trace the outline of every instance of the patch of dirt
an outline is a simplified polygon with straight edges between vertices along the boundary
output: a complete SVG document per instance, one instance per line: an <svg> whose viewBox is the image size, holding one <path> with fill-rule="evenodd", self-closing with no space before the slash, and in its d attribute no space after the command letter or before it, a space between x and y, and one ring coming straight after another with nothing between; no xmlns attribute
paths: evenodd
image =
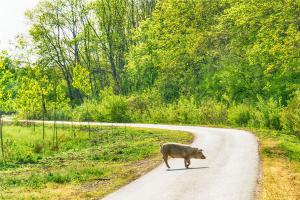
<svg viewBox="0 0 300 200"><path fill-rule="evenodd" d="M94 191L94 190L99 188L100 185L106 185L111 183L110 180L111 179L98 179L100 180L96 180L92 182L86 183L81 185L79 189L82 192L87 192Z"/></svg>

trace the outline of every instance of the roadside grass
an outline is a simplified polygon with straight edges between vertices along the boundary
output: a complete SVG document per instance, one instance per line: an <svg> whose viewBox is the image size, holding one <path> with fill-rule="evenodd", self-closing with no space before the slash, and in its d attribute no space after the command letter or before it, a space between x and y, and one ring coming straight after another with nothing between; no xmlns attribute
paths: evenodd
<svg viewBox="0 0 300 200"><path fill-rule="evenodd" d="M264 200L296 200L300 199L300 140L297 136L286 133L282 131L267 130L259 129L250 129L251 132L256 134L259 139L260 143L260 154L262 165L262 178L261 182L259 199Z"/></svg>
<svg viewBox="0 0 300 200"><path fill-rule="evenodd" d="M58 125L58 145L53 145L53 128L49 125L46 126L46 137L43 145L41 126L32 127L12 126L5 125L3 130L4 134L6 158L6 162L3 162L0 157L0 199L98 199L103 196L129 182L137 178L156 166L162 162L159 153L159 143L170 141L184 143L188 143L192 141L192 135L186 132L162 130L121 127L91 127L91 134L89 134L88 127L84 126L77 126L72 129L68 126Z"/></svg>

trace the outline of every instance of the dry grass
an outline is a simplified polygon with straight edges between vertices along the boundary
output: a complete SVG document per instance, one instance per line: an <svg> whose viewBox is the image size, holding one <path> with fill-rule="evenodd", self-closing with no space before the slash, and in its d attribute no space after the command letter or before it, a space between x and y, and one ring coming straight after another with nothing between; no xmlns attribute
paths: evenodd
<svg viewBox="0 0 300 200"><path fill-rule="evenodd" d="M280 155L282 154L280 148L278 148L278 141L270 139L261 139L261 149L267 148L272 149L273 152L276 152L276 156L272 156L266 155L262 153L261 156L262 160L263 176L261 186L260 200L300 200L300 163L295 161L293 162Z"/></svg>
<svg viewBox="0 0 300 200"><path fill-rule="evenodd" d="M296 168L295 164L288 162L284 159L272 158L264 158L262 164L263 162L263 180L262 185L261 200L300 200L300 174L296 172Z"/></svg>

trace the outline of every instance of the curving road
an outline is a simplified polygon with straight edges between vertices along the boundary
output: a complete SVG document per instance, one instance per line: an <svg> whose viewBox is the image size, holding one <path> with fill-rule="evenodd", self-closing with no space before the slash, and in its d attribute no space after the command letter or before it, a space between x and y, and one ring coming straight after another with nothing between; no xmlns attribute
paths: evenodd
<svg viewBox="0 0 300 200"><path fill-rule="evenodd" d="M207 159L203 160L192 160L190 168L186 170L184 167L183 159L173 159L169 160L171 168L169 171L163 163L145 175L125 186L103 198L105 200L252 200L257 198L257 185L259 177L259 166L258 144L255 136L247 132L240 130L191 126L158 125L150 124L121 124L115 123L114 126L125 126L187 131L195 134L195 139L191 145L202 148ZM110 123L90 123L90 125L113 125ZM70 124L70 122L56 122L61 123ZM78 121L73 124L79 124ZM80 124L86 124L81 122Z"/></svg>
<svg viewBox="0 0 300 200"><path fill-rule="evenodd" d="M182 159L173 159L168 162L172 168L168 171L164 163L144 176L134 181L115 192L105 197L104 200L249 200L256 199L257 186L259 175L259 165L258 144L255 136L247 132L243 131L230 129L210 128L187 126L157 125L128 124L128 126L165 129L172 130L181 130L190 132L195 135L195 139L192 145L203 148L207 159L205 160L192 160L191 165L191 169L186 170Z"/></svg>

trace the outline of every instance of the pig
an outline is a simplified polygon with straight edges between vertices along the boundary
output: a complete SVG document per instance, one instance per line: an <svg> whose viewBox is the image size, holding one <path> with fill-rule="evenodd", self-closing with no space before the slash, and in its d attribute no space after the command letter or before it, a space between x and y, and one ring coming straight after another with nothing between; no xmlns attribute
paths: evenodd
<svg viewBox="0 0 300 200"><path fill-rule="evenodd" d="M168 163L168 156L170 156L173 158L182 158L184 159L184 163L186 168L190 168L189 167L191 163L190 159L192 158L199 159L206 159L206 158L203 153L203 150L198 148L176 143L163 143L165 144L160 144L160 152L162 153L163 159L167 167L170 168L170 167Z"/></svg>

